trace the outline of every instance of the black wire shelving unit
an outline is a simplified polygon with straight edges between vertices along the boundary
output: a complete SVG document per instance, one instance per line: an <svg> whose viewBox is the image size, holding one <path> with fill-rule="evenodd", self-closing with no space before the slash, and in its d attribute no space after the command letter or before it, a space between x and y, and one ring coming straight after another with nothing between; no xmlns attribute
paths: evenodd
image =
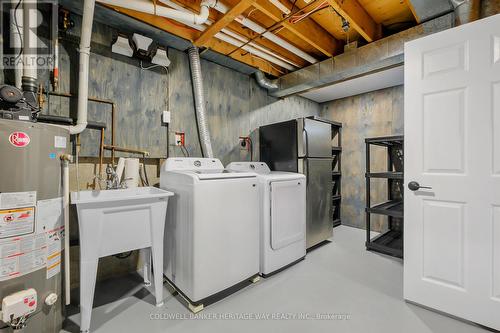
<svg viewBox="0 0 500 333"><path fill-rule="evenodd" d="M404 178L403 168L404 152L404 136L389 136L385 137L369 138L365 139L366 150L366 243L365 243L367 250L374 251L399 258L403 258L403 234L404 226L403 222L404 212L403 194ZM383 171L371 172L371 146L377 146L386 148L387 154L387 169ZM371 185L372 179L387 179L387 200L383 202L371 203ZM383 232L375 237L371 238L372 223L371 218L372 214L383 215L387 217L387 229Z"/></svg>

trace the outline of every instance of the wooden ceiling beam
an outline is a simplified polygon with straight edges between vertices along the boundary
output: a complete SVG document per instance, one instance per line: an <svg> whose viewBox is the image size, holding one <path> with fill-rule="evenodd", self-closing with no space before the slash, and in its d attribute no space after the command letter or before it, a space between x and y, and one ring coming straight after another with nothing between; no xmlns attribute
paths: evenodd
<svg viewBox="0 0 500 333"><path fill-rule="evenodd" d="M105 5L105 6L118 12L148 24L162 30L190 41L192 42L200 37L201 33L194 29L162 17L144 13L116 6ZM254 56L246 52L235 52L231 57L236 60L246 64L252 67L257 68L268 74L278 77L287 71L276 65L271 65L268 61ZM234 46L219 40L213 39L208 42L209 47L215 51L222 54L226 54L234 50Z"/></svg>
<svg viewBox="0 0 500 333"><path fill-rule="evenodd" d="M309 63L290 51L263 37L258 37L256 32L243 26L235 20L230 23L227 28L249 39L255 39L253 42L269 49L283 57L290 60L301 67L308 65ZM199 4L191 0L173 0L174 2L183 7L192 11L199 11ZM214 10L211 10L208 18L212 21L216 21L220 19L221 15L223 15ZM296 38L301 44L294 43L292 41L282 37L283 38L300 49L302 49L304 45L308 45L301 40ZM223 3L229 6L232 5L238 5L236 1L227 0ZM259 22L259 24L264 25Z"/></svg>
<svg viewBox="0 0 500 333"><path fill-rule="evenodd" d="M211 25L203 32L199 38L194 41L194 45L199 46L197 47L203 46L220 31L227 26L238 16L254 4L256 0L243 0L238 2L238 4L233 7L218 20Z"/></svg>
<svg viewBox="0 0 500 333"><path fill-rule="evenodd" d="M380 38L382 34L381 25L376 23L366 11L359 3L357 0L327 0L331 7L334 9L352 25L366 41L371 42Z"/></svg>
<svg viewBox="0 0 500 333"><path fill-rule="evenodd" d="M309 19L307 19L294 24L293 24L286 20L281 23L281 25L301 39L321 52L328 57L334 56L340 48L340 43L322 27L315 22ZM283 18L282 12L267 0L258 0L253 6L276 22L281 22Z"/></svg>
<svg viewBox="0 0 500 333"><path fill-rule="evenodd" d="M291 61L299 67L306 67L309 63L300 57L286 49L263 37L258 37L256 32L246 28L236 22L233 22L227 26L228 29L241 35L248 39L254 39L253 43L260 45L287 59Z"/></svg>
<svg viewBox="0 0 500 333"><path fill-rule="evenodd" d="M405 0L405 2L409 8L411 12L417 23L421 23L416 11L414 7L412 2L409 0Z"/></svg>

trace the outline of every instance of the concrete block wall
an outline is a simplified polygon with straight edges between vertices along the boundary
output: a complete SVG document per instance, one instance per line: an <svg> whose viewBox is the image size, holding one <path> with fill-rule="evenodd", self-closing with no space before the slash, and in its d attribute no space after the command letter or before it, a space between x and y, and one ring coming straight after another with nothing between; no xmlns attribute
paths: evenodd
<svg viewBox="0 0 500 333"><path fill-rule="evenodd" d="M117 106L115 123L116 127L116 145L149 151L152 157L147 162L147 171L151 185L159 182L159 166L166 156L183 156L183 152L173 145L167 146L167 136L170 135L170 142L174 143L174 133L178 131L186 133L186 148L190 156L201 156L195 113L188 56L185 52L169 48L168 55L172 63L167 71L160 67L149 70L141 69L140 61L111 53L112 38L117 32L105 25L96 23L93 27L90 67L89 96L114 101ZM258 159L258 145L255 136L255 130L262 125L303 116L318 115L320 110L319 104L300 97L281 99L269 97L266 91L256 84L254 78L208 61L202 60L208 117L208 124L211 134L214 153L225 165L232 161L250 160L250 153L239 148L239 136L251 135L255 141L253 156ZM76 26L60 37L60 79L59 92L76 94L78 79L78 47L81 19L78 15L72 15ZM87 189L93 182L98 169L99 131L87 129L81 136L81 154L79 168L79 183L77 188L75 165L70 166L70 191ZM113 257L103 258L99 267L98 278L103 279L135 270L137 266L137 254L135 253L122 261ZM63 97L51 96L44 105L43 113L64 116L76 116L76 101ZM111 106L90 102L89 107L89 120L107 123L105 144L110 144L111 134ZM71 215L70 237L75 246L71 246L72 286L78 287L78 222L74 210ZM49 89L49 70L38 70L38 77L45 89ZM161 115L164 110L171 111L171 122L168 129L160 124ZM13 83L12 71L0 71L0 82ZM42 40L47 41L42 35Z"/></svg>
<svg viewBox="0 0 500 333"><path fill-rule="evenodd" d="M170 135L170 142L174 143L174 132L186 132L186 148L190 156L201 156L201 152L197 130L188 57L186 53L175 49L168 49L168 56L172 62L167 72L162 68L143 70L138 60L128 58L111 53L112 38L116 31L102 24L94 24L90 65L89 96L115 101L116 105L116 145L152 152L147 164L148 175L151 185L159 182L159 165L167 155L172 156L184 156L179 148L171 145L167 148L167 135ZM250 153L239 148L239 136L255 135L255 130L261 125L303 116L319 115L319 104L300 97L278 99L269 97L266 90L260 88L252 77L202 59L209 127L215 156L225 164L232 161L249 160ZM78 48L80 18L74 15L76 26L62 37L60 55L60 92L77 93ZM81 136L81 154L79 168L79 183L77 188L75 165L70 166L70 190L87 189L93 182L97 172L99 135L98 131L87 129ZM135 251L131 256L125 259L110 257L101 259L97 279L105 279L136 270L138 257ZM43 113L74 117L76 113L76 102L67 98L51 96L45 104ZM70 225L70 237L75 246L71 246L72 287L78 287L79 250L78 245L78 220L73 210ZM111 106L89 103L89 120L107 123L105 143L109 144L111 136ZM171 112L171 123L168 131L160 122L161 114L165 109ZM50 87L48 71L39 70L39 80L46 88ZM258 147L256 143L253 154L257 158ZM7 81L13 79L7 75Z"/></svg>
<svg viewBox="0 0 500 333"><path fill-rule="evenodd" d="M404 86L398 86L321 104L321 116L330 119L343 123L342 134L342 207L341 214L342 224L365 229L365 198L366 188L364 175L366 170L365 157L365 138L372 137L403 134ZM387 190L386 183L382 180L372 180L372 202L385 202ZM383 171L386 167L386 159L385 150L373 150L371 169ZM384 226L385 217L373 215L372 220L375 232L381 230Z"/></svg>

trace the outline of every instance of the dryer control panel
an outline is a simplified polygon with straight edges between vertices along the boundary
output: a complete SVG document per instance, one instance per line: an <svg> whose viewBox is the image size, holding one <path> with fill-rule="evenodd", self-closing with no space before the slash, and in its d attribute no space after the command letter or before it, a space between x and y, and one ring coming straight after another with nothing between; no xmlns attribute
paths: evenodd
<svg viewBox="0 0 500 333"><path fill-rule="evenodd" d="M265 162L231 162L225 169L231 172L254 172L258 174L269 174L272 172L271 171Z"/></svg>

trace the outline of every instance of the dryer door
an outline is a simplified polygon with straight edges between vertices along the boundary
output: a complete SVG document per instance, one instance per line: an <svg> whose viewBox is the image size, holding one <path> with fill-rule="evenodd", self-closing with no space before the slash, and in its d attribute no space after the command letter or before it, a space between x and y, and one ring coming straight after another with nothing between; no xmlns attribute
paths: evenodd
<svg viewBox="0 0 500 333"><path fill-rule="evenodd" d="M271 183L271 246L273 250L277 250L304 239L305 235L306 221L306 206L305 181L300 180L276 181Z"/></svg>

